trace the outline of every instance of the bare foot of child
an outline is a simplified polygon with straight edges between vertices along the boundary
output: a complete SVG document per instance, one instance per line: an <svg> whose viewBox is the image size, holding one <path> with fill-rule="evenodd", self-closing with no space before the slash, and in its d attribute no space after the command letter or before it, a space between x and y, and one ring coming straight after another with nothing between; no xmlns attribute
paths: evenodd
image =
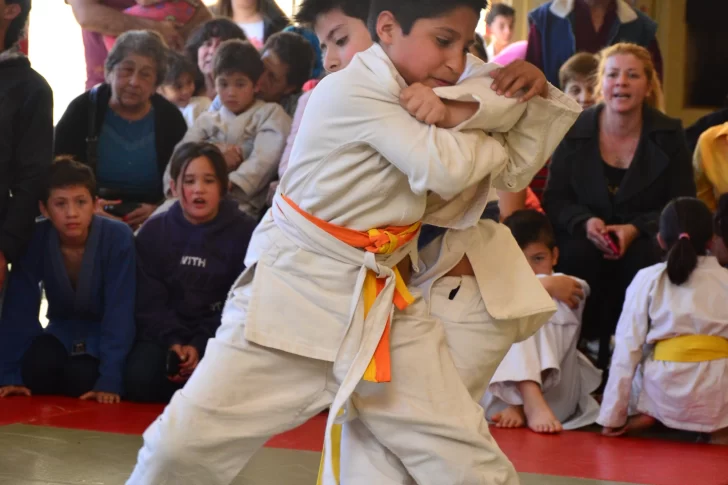
<svg viewBox="0 0 728 485"><path fill-rule="evenodd" d="M524 411L522 406L510 406L500 412L494 415L491 418L497 428L519 428L524 426L526 422Z"/></svg>
<svg viewBox="0 0 728 485"><path fill-rule="evenodd" d="M603 428L602 435L614 437L624 435L625 433L649 429L657 423L656 419L650 416L643 414L638 414L629 418L625 426L621 428Z"/></svg>
<svg viewBox="0 0 728 485"><path fill-rule="evenodd" d="M563 426L553 413L543 396L540 385L532 381L525 381L518 384L524 403L524 410L528 426L534 431L538 433L558 433L563 430Z"/></svg>

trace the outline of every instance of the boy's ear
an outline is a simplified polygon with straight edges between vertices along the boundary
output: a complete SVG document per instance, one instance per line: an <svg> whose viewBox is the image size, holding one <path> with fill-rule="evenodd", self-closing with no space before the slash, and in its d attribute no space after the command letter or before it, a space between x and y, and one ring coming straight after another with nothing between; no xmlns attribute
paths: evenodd
<svg viewBox="0 0 728 485"><path fill-rule="evenodd" d="M554 247L552 251L552 267L554 267L558 265L559 258L560 254L558 247Z"/></svg>
<svg viewBox="0 0 728 485"><path fill-rule="evenodd" d="M39 209L41 213L46 219L50 219L46 205L44 201L39 201Z"/></svg>
<svg viewBox="0 0 728 485"><path fill-rule="evenodd" d="M4 20L9 21L13 20L20 15L21 11L21 6L18 4L10 4L5 6L4 10L3 15Z"/></svg>
<svg viewBox="0 0 728 485"><path fill-rule="evenodd" d="M391 11L386 11L381 12L377 20L376 27L376 31L381 43L388 45L392 43L396 29L400 28L399 24Z"/></svg>
<svg viewBox="0 0 728 485"><path fill-rule="evenodd" d="M170 189L172 193L173 197L180 197L180 196L177 191L177 185L175 181L176 180L170 180Z"/></svg>
<svg viewBox="0 0 728 485"><path fill-rule="evenodd" d="M485 26L485 33L488 38L492 37L492 31L491 27L487 24Z"/></svg>
<svg viewBox="0 0 728 485"><path fill-rule="evenodd" d="M666 250L667 248L666 244L665 244L664 240L659 232L658 232L657 236L657 240L659 245L662 250Z"/></svg>

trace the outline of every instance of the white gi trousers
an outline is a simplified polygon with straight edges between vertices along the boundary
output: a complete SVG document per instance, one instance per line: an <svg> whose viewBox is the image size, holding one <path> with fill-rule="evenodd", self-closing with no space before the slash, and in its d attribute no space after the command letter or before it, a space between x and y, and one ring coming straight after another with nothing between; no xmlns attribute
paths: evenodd
<svg viewBox="0 0 728 485"><path fill-rule="evenodd" d="M135 470L127 483L131 485L221 485L231 483L254 454L272 436L298 426L330 405L359 347L361 328L349 330L335 362L316 360L256 345L242 337L252 284L235 289L223 314L223 322L215 338L210 340L203 360L185 387L176 393L162 415L146 430ZM406 476L412 476L420 485L486 485L518 482L508 481L515 473L490 436L481 408L474 401L463 384L448 351L443 326L438 320L426 318L426 305L418 290L414 290L415 302L402 312L395 311L391 333L392 382L387 384L359 383L352 398L351 411L358 411L356 422L363 423L377 442L390 451L404 467ZM341 482L347 485L383 485L405 483L397 480L380 481L375 475L347 472Z"/></svg>

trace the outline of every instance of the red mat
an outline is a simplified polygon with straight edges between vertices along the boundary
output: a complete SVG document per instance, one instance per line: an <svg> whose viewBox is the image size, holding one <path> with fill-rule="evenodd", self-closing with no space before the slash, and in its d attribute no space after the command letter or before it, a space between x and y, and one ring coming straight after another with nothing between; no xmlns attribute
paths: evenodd
<svg viewBox="0 0 728 485"><path fill-rule="evenodd" d="M494 429L493 433L500 446L521 472L652 485L728 485L728 447L631 438L606 438L596 433L582 432L566 432L556 436L542 436L525 429L515 430L503 430ZM161 412L164 406L123 403L116 405L104 405L65 398L14 398L0 399L0 425L16 423L139 435ZM276 436L267 443L268 447L298 450L321 451L326 417L319 415L295 430Z"/></svg>

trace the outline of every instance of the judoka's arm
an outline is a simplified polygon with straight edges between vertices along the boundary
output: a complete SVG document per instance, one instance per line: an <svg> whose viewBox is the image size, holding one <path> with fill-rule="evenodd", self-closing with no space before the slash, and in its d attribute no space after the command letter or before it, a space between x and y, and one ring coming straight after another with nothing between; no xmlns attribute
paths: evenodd
<svg viewBox="0 0 728 485"><path fill-rule="evenodd" d="M610 428L619 428L625 425L627 421L630 397L635 371L643 356L643 347L646 341L649 328L649 318L648 314L651 298L651 292L654 281L654 272L652 268L639 272L627 290L624 307L616 331L615 338L616 344L611 363L609 378L604 393L599 417L597 421L600 425Z"/></svg>
<svg viewBox="0 0 728 485"><path fill-rule="evenodd" d="M98 248L106 253L103 295L104 305L99 344L99 376L92 391L111 393L121 395L123 391L123 371L127 356L134 342L135 332L134 313L136 294L136 261L133 235L126 225L110 237L110 248Z"/></svg>
<svg viewBox="0 0 728 485"><path fill-rule="evenodd" d="M31 247L27 254L14 264L5 289L2 317L0 321L0 387L9 385L22 386L21 361L24 354L34 339L42 333L42 327L38 319L41 299L40 282L35 267L34 260L38 258L40 249Z"/></svg>
<svg viewBox="0 0 728 485"><path fill-rule="evenodd" d="M275 176L291 127L291 119L280 106L271 104L265 107L267 111L263 114L264 118L259 123L258 131L255 136L253 151L236 170L230 173L230 181L250 197L264 190Z"/></svg>
<svg viewBox="0 0 728 485"><path fill-rule="evenodd" d="M181 323L172 304L168 288L164 278L165 270L162 263L168 259L159 252L164 250L166 240L160 238L163 231L155 224L148 224L142 227L137 237L136 243L137 253L137 289L136 318L137 328L140 338L151 340L167 349L176 344L182 345L186 344L190 337L188 329Z"/></svg>
<svg viewBox="0 0 728 485"><path fill-rule="evenodd" d="M458 85L450 88L438 88L436 91L440 96L461 101L477 101L481 105L474 116L456 128L460 130L467 129L479 129L488 132L502 133L504 143L508 150L509 160L499 175L493 178L493 184L495 188L508 191L518 191L526 188L536 174L546 162L578 117L582 109L576 102L554 87L549 84L547 97L537 96L524 103L518 102L517 98L509 98L498 94L492 89L493 80L490 75L497 65L472 61ZM526 65L534 70L534 66Z"/></svg>

